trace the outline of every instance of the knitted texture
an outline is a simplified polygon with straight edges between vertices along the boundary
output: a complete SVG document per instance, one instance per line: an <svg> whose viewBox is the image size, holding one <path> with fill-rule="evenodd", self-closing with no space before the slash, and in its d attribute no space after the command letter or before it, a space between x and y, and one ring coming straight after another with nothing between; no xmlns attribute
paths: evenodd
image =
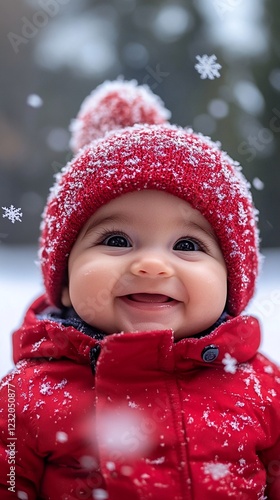
<svg viewBox="0 0 280 500"><path fill-rule="evenodd" d="M160 98L153 93L147 85L137 86L136 80L129 81L117 80L113 82L107 81L97 87L84 101L81 106L80 110L76 119L71 121L70 128L72 135L70 145L74 153L95 139L102 137L109 131L115 130L138 123L157 124L165 123L171 114L164 106Z"/></svg>
<svg viewBox="0 0 280 500"><path fill-rule="evenodd" d="M84 224L97 209L111 200L123 194L138 190L151 189L165 191L188 202L202 213L212 226L219 241L227 267L228 275L228 293L227 310L233 316L237 315L245 308L253 294L258 270L259 259L256 214L248 184L241 172L241 167L208 138L194 132L168 123L154 125L138 124L108 133L102 138L92 142L78 153L63 169L57 176L56 184L52 189L43 216L40 248L40 258L47 295L50 303L59 306L62 288L66 281L68 256Z"/></svg>

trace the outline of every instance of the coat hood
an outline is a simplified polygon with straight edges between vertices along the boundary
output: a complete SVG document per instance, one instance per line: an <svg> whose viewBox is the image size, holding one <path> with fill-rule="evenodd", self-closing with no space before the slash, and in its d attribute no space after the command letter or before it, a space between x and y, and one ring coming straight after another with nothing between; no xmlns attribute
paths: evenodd
<svg viewBox="0 0 280 500"><path fill-rule="evenodd" d="M174 343L172 330L132 333L118 333L106 336L103 340L98 340L83 333L72 326L64 326L54 320L38 318L47 309L49 305L45 296L41 296L31 305L27 312L22 325L13 335L13 355L15 364L25 359L40 358L45 358L49 360L62 359L70 359L79 364L90 364L90 351L98 345L102 349L109 346L111 342L119 342L122 347L119 351L120 355L117 364L126 363L126 342L133 343L140 355L143 343L143 365L149 365L149 352L147 352L147 345L158 345L159 361L161 366L172 369L189 369L199 365L220 365L228 371L234 368L234 364L246 362L252 358L256 353L260 343L260 330L258 320L250 316L240 316L229 319L218 327L208 335L200 338L186 338ZM149 335L149 344L141 341Z"/></svg>

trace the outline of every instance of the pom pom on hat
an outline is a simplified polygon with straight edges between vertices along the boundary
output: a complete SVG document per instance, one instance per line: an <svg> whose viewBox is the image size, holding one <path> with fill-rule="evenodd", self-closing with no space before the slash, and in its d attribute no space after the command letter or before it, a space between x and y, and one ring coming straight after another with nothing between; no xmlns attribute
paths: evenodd
<svg viewBox="0 0 280 500"><path fill-rule="evenodd" d="M170 118L171 114L164 106L160 98L154 94L147 85L137 86L137 80L127 81L120 79L112 82L107 81L97 87L83 102L77 117L70 125L70 131L73 133L69 144L75 154L78 150L88 144L93 140L103 137L107 132L119 129L139 123L146 124L161 124L166 122Z"/></svg>
<svg viewBox="0 0 280 500"><path fill-rule="evenodd" d="M208 138L189 130L165 122L169 113L146 86L137 87L136 82L117 81L100 86L84 103L76 121L73 142L76 149L84 146L57 176L57 181L50 194L43 216L40 243L40 259L47 296L50 303L60 307L62 290L67 278L68 257L80 231L88 219L100 207L120 195L138 190L153 189L164 191L179 197L201 212L212 226L218 239L227 266L228 282L227 310L233 317L241 313L247 305L254 291L259 265L257 218L248 183L241 172L241 167ZM85 141L95 139L85 147ZM138 122L143 118L143 124Z"/></svg>

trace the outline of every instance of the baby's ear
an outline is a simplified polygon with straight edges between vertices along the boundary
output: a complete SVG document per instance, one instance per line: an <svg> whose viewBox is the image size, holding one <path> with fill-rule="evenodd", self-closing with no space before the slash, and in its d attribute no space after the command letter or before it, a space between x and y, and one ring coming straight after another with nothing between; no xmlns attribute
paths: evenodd
<svg viewBox="0 0 280 500"><path fill-rule="evenodd" d="M61 300L62 304L66 307L70 307L72 305L69 292L69 287L67 286L65 286L62 291Z"/></svg>

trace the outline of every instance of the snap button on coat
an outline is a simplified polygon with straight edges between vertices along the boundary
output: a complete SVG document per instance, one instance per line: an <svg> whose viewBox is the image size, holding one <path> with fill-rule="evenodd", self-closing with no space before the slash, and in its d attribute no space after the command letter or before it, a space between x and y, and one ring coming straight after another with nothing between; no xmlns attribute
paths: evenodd
<svg viewBox="0 0 280 500"><path fill-rule="evenodd" d="M208 362L212 362L216 360L219 354L219 350L217 346L213 345L209 345L204 348L202 352L202 357L203 361Z"/></svg>

